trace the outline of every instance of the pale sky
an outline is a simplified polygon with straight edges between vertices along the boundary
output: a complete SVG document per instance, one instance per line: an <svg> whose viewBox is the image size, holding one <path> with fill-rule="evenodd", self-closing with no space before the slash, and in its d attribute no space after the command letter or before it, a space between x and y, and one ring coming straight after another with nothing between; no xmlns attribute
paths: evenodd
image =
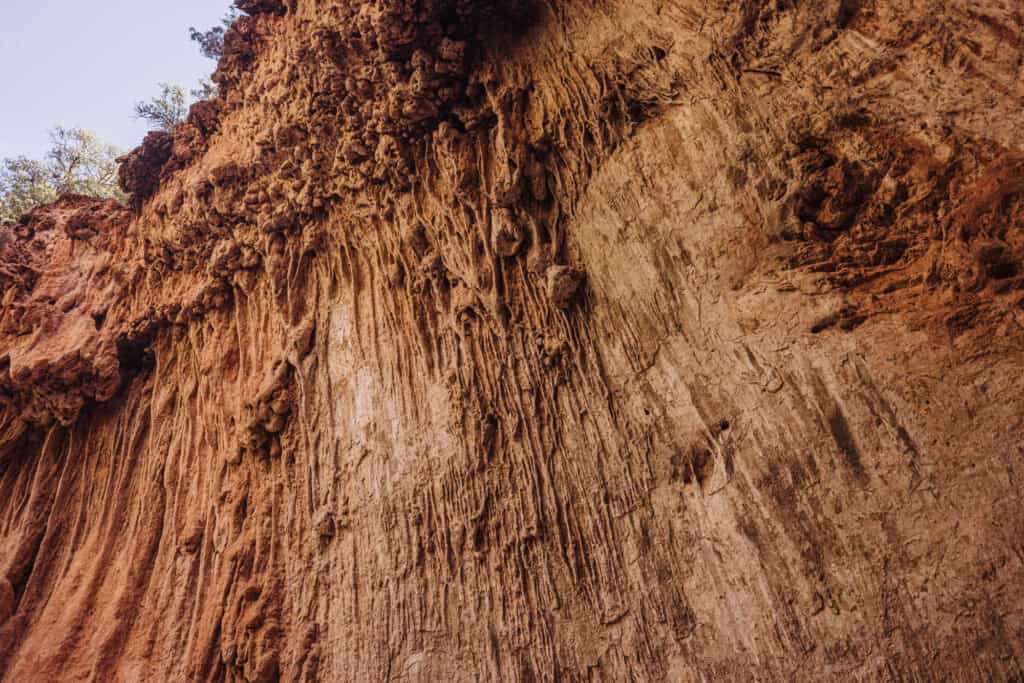
<svg viewBox="0 0 1024 683"><path fill-rule="evenodd" d="M148 128L132 116L133 103L159 94L158 82L177 83L189 89L216 67L213 61L202 57L188 35L189 26L205 29L217 24L231 0L0 0L0 158L21 155L41 158L48 145L47 131L54 125L87 128L97 133L102 140L126 150L138 144Z"/></svg>

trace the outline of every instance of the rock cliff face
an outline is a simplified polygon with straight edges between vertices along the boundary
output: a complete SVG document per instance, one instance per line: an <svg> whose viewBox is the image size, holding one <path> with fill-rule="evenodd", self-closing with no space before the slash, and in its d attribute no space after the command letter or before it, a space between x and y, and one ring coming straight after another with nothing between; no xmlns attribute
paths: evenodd
<svg viewBox="0 0 1024 683"><path fill-rule="evenodd" d="M588 2L469 0L245 0L215 77L222 96L197 106L174 134L154 134L124 160L121 177L132 207L68 196L0 232L0 680L127 680L1019 680L1024 674L1024 212L1024 9L1014 0L593 0Z"/></svg>

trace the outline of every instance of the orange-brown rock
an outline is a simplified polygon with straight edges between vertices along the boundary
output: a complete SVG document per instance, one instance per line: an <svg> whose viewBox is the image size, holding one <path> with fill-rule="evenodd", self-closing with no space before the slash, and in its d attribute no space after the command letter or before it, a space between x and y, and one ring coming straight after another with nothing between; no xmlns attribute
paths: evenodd
<svg viewBox="0 0 1024 683"><path fill-rule="evenodd" d="M245 1L215 76L222 94L171 135L149 137L121 166L133 209L71 196L0 228L0 679L31 680L1021 680L1024 659L1024 327L1024 10L1005 0L825 0L818 2L366 0Z"/></svg>

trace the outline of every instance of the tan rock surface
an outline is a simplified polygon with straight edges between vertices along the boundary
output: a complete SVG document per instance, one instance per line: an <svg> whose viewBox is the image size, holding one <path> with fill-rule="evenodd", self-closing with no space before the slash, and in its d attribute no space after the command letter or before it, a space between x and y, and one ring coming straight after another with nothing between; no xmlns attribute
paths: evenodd
<svg viewBox="0 0 1024 683"><path fill-rule="evenodd" d="M121 183L136 196L132 209L70 196L0 230L0 680L1019 680L1024 674L1024 464L1024 148L1024 9L1010 0L937 0L488 2L464 0L246 0L216 75L223 92L170 136L152 136L125 159Z"/></svg>

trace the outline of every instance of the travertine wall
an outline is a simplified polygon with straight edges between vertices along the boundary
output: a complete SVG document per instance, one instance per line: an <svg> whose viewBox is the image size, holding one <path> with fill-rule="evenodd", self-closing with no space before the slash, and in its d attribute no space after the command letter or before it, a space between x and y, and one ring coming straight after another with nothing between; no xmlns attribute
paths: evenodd
<svg viewBox="0 0 1024 683"><path fill-rule="evenodd" d="M1024 514L1021 510L1024 204L1024 11L1015 2L601 0L578 2L267 0L241 3L250 14L231 33L216 77L222 96L199 106L173 135L154 134L123 163L122 184L136 196L131 209L71 196L0 230L0 678L7 680L1018 680L1024 673Z"/></svg>

